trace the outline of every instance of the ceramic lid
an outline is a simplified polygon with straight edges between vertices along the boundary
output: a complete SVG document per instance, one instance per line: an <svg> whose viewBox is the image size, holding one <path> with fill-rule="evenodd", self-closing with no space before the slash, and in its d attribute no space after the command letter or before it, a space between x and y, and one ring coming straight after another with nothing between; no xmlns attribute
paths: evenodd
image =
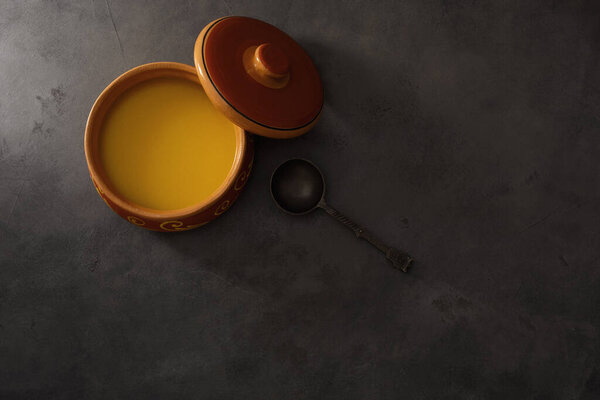
<svg viewBox="0 0 600 400"><path fill-rule="evenodd" d="M302 134L311 129L319 118L323 104L323 89L319 75L309 56L296 41L279 29L267 23L253 18L234 16L218 19L208 24L197 38L194 54L195 64L201 82L208 96L216 107L235 124L252 133L273 138L291 138Z"/></svg>

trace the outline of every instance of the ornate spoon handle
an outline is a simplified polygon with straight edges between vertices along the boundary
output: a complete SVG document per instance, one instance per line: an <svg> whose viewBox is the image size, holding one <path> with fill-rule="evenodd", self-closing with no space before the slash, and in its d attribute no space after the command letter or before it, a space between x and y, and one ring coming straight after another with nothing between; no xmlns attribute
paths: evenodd
<svg viewBox="0 0 600 400"><path fill-rule="evenodd" d="M364 239L374 246L386 255L387 259L391 261L392 265L397 269L406 272L413 261L412 257L406 253L392 247L388 246L375 236L371 232L360 226L338 211L327 204L323 200L319 203L319 207L326 211L330 215L353 231L358 238Z"/></svg>

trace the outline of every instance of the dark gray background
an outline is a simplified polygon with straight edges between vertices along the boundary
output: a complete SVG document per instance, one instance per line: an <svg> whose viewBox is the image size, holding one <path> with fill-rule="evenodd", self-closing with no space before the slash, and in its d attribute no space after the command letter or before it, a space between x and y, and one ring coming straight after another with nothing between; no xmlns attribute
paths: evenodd
<svg viewBox="0 0 600 400"><path fill-rule="evenodd" d="M0 398L66 398L446 399L591 399L600 397L600 167L600 13L598 1L464 1L418 0L376 2L186 1L38 1L0 0ZM285 30L305 47L320 71L327 94L323 117L313 132L292 141L258 140L254 171L245 191L231 210L204 228L180 234L153 233L130 225L111 212L96 194L88 175L82 144L87 115L95 98L110 81L128 69L151 61L175 61L192 64L195 37L210 20L232 14L258 17ZM294 155L313 159L327 175L329 202L418 260L409 275L391 269L383 256L320 211L305 217L286 216L273 205L268 190L269 175L278 164Z"/></svg>

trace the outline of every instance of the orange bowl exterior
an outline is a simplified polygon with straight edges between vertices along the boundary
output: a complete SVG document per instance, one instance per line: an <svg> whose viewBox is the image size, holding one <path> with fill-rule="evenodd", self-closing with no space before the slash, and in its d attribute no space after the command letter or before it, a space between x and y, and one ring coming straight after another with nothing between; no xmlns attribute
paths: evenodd
<svg viewBox="0 0 600 400"><path fill-rule="evenodd" d="M143 207L129 201L113 189L103 170L99 155L99 136L104 118L114 101L128 89L140 82L159 77L180 77L196 83L201 87L195 68L184 64L168 62L159 62L142 65L124 73L107 86L94 103L86 124L84 145L87 163L92 181L100 196L113 211L132 224L155 231L170 232L189 230L206 224L229 209L245 185L252 168L254 151L252 136L236 125L236 152L232 168L221 186L206 200L186 208L177 210L154 210Z"/></svg>

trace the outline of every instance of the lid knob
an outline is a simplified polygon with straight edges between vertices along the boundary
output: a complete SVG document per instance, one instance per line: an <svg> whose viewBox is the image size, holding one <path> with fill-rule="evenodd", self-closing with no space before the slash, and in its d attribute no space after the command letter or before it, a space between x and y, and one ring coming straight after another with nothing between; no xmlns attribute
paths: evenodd
<svg viewBox="0 0 600 400"><path fill-rule="evenodd" d="M265 43L258 46L252 46L246 49L243 56L243 62L247 73L256 81L267 87L276 89L285 87L289 80L290 75L289 70L289 60L283 51L276 45L269 43Z"/></svg>

